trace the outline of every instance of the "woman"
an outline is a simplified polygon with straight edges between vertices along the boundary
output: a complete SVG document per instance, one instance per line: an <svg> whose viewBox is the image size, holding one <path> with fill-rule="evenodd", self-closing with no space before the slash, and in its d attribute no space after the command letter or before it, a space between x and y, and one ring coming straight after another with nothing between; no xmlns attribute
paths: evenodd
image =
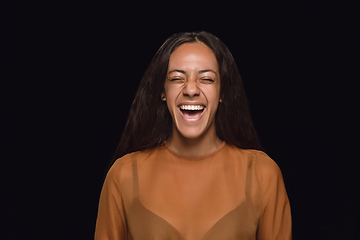
<svg viewBox="0 0 360 240"><path fill-rule="evenodd" d="M114 158L117 159L109 171L105 180L100 199L95 235L95 239L147 239L197 240L252 239L291 239L291 218L290 207L281 172L275 162L262 152L250 115L246 98L239 72L230 51L219 39L207 32L177 33L167 39L155 55L143 77L131 109L127 123Z"/></svg>

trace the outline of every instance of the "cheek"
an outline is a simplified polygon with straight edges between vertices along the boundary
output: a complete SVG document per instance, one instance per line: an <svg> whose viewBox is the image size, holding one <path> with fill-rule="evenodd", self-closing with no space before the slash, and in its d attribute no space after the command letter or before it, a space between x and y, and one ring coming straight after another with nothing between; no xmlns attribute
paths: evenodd
<svg viewBox="0 0 360 240"><path fill-rule="evenodd" d="M203 92L207 99L209 103L209 104L213 105L217 105L220 99L220 89L219 87L211 86L213 87L203 88Z"/></svg>
<svg viewBox="0 0 360 240"><path fill-rule="evenodd" d="M173 113L176 107L176 99L179 94L180 90L176 88L172 87L166 87L165 85L165 87L166 103L168 108L171 114L172 113Z"/></svg>

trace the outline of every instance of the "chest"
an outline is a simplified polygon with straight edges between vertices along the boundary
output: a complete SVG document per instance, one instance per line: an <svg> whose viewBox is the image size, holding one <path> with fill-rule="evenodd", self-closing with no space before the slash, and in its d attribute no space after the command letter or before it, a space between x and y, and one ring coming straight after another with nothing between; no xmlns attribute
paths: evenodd
<svg viewBox="0 0 360 240"><path fill-rule="evenodd" d="M230 222L237 222L235 218L240 217L237 221L254 222L247 209L245 200L246 196L245 192L246 184L245 178L239 177L234 171L223 166L218 166L195 166L191 168L182 167L163 169L163 171L156 170L153 174L147 174L139 175L139 209L144 208L143 210L153 217L162 219L164 225L169 225L187 239L200 239L208 233L212 229L224 222L229 226Z"/></svg>

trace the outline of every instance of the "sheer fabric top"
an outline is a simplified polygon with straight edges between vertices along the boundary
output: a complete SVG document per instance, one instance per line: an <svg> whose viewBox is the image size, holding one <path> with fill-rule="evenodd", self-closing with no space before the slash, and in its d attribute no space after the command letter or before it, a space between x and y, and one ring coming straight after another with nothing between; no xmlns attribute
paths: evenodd
<svg viewBox="0 0 360 240"><path fill-rule="evenodd" d="M261 151L241 149L228 145L224 141L219 148L210 154L200 157L184 157L172 151L166 144L156 149L132 153L117 160L108 173L101 192L95 234L95 239L100 240L147 240L158 239L187 240L219 240L246 239L287 240L291 239L291 218L290 207L281 172L276 163Z"/></svg>

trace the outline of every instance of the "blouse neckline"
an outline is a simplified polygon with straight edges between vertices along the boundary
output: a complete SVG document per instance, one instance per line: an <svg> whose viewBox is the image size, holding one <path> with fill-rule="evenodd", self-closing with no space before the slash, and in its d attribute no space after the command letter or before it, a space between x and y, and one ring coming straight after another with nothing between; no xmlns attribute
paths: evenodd
<svg viewBox="0 0 360 240"><path fill-rule="evenodd" d="M223 149L226 144L224 140L218 147L217 149L210 153L200 156L185 156L178 153L174 151L168 146L166 142L164 144L167 150L173 155L179 158L187 160L192 160L192 161L196 160L200 160L205 159L211 157L215 155Z"/></svg>

